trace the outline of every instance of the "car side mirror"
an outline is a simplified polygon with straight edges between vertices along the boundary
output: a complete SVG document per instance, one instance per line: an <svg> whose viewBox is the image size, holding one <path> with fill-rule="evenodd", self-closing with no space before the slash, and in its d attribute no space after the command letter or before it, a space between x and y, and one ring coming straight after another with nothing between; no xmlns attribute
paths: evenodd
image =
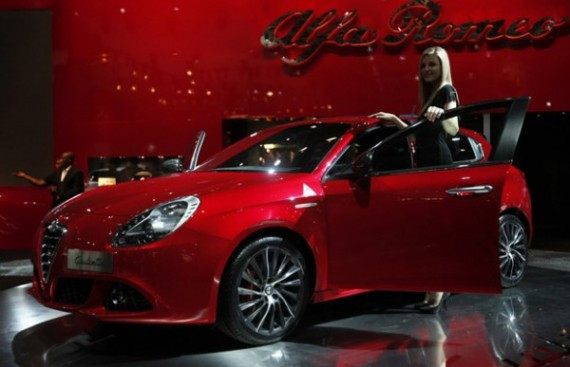
<svg viewBox="0 0 570 367"><path fill-rule="evenodd" d="M352 165L353 172L357 174L360 177L368 177L368 176L372 170L372 163L373 151L369 151L358 156L353 160Z"/></svg>
<svg viewBox="0 0 570 367"><path fill-rule="evenodd" d="M161 168L164 173L179 173L183 171L183 167L182 160L179 158L174 158L166 160L161 164Z"/></svg>

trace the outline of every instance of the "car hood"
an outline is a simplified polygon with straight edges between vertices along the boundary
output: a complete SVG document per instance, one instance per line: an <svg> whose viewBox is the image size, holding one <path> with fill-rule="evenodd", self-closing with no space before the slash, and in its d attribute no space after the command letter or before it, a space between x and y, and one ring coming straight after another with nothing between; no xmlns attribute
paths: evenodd
<svg viewBox="0 0 570 367"><path fill-rule="evenodd" d="M113 186L97 188L76 197L56 209L53 213L57 215L66 212L121 216L126 215L134 215L161 203L170 201L184 196L195 195L202 197L213 195L220 192L227 192L233 190L240 190L252 186L275 187L274 185L302 174L288 174L284 175L253 172L189 172L166 177L127 183L123 183Z"/></svg>

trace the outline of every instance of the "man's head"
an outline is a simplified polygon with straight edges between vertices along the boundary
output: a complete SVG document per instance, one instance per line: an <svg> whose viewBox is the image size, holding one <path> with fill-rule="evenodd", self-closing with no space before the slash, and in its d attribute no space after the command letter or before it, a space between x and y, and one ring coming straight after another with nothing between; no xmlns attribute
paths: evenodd
<svg viewBox="0 0 570 367"><path fill-rule="evenodd" d="M63 152L61 156L56 162L56 165L60 168L64 169L72 165L74 161L74 154L71 152Z"/></svg>

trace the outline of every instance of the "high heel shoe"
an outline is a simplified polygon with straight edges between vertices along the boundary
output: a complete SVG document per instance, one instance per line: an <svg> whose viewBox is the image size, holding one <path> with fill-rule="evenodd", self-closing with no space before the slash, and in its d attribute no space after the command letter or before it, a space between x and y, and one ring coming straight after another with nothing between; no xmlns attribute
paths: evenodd
<svg viewBox="0 0 570 367"><path fill-rule="evenodd" d="M419 309L428 305L430 304L426 301L421 301L423 302L418 302L413 304L407 307L410 307L416 310L420 310Z"/></svg>
<svg viewBox="0 0 570 367"><path fill-rule="evenodd" d="M439 312L442 307L445 309L448 308L446 304L449 297L450 297L450 293L445 292L442 296L441 301L437 304L431 304L427 303L426 305L418 307L418 311L421 313L431 314L435 314L439 313Z"/></svg>

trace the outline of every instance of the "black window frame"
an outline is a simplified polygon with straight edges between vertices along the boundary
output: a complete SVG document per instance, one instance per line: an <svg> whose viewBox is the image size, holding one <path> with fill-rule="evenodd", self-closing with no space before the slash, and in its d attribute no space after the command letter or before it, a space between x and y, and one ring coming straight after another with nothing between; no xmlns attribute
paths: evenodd
<svg viewBox="0 0 570 367"><path fill-rule="evenodd" d="M455 161L450 164L422 167L412 167L408 169L384 171L377 172L373 171L369 172L367 176L374 176L414 172L441 170L462 167L508 163L512 163L516 147L530 100L530 97L517 97L483 102L471 105L458 107L444 112L438 121L442 121L449 118L458 117L462 115L478 111L505 108L505 124L494 148L487 160L481 159ZM402 137L407 139L431 122L423 118L416 123L397 131L361 153L354 160L362 159L366 155L373 156L375 150L379 149L393 141ZM330 175L330 170L337 164L338 158L324 176L325 180L349 178L353 178L358 175L352 172ZM339 155L339 159L343 156L352 143L348 142L347 146ZM473 139L466 134L467 139Z"/></svg>

